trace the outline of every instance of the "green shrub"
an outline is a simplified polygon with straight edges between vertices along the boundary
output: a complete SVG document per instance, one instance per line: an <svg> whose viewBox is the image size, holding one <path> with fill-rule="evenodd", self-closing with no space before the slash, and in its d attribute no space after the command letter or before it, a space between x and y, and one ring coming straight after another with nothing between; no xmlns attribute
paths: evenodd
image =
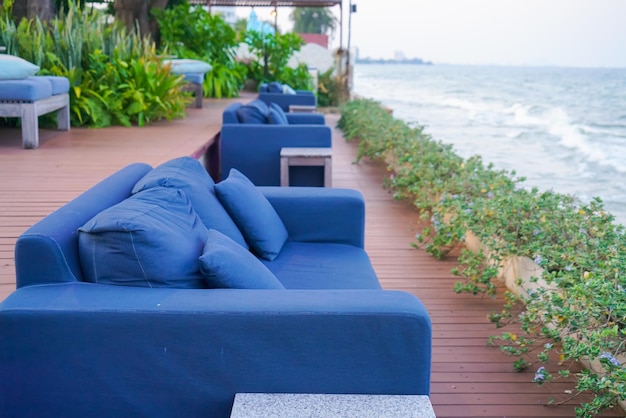
<svg viewBox="0 0 626 418"><path fill-rule="evenodd" d="M304 42L300 36L294 33L278 34L265 34L255 31L248 31L245 35L245 42L249 45L250 51L256 58L248 63L248 68L247 77L258 83L275 81L287 84L296 89L312 90L312 78L309 72L306 64L301 64L295 69L291 68L287 65L294 52L299 51Z"/></svg>
<svg viewBox="0 0 626 418"><path fill-rule="evenodd" d="M243 85L243 78L242 73L246 71L235 61L235 49L238 45L237 36L235 30L225 22L221 16L212 14L201 7L192 7L186 0L174 7L164 10L155 10L161 33L161 44L164 49L179 58L199 59L212 64L212 69L206 74L203 89L205 96L218 98L227 97L237 97Z"/></svg>
<svg viewBox="0 0 626 418"><path fill-rule="evenodd" d="M434 140L419 127L411 127L395 119L376 102L369 100L356 100L343 107L339 124L347 140L359 140L358 160L364 156L387 163L389 175L383 183L397 198L410 200L429 223L417 236L413 245L424 249L436 257L444 257L451 249L462 246L469 231L477 237L485 250L473 251L462 249L458 267L452 272L462 278L455 286L455 292L495 295L503 288L498 278L500 263L512 256L528 257L544 270L532 279L523 297L506 290L503 309L491 314L492 321L500 328L514 323L520 325L524 335L507 332L491 338L490 342L500 346L501 351L516 358L512 366L518 371L539 363L534 379L537 384L545 384L555 379L573 374L568 367L572 362L581 360L598 361L604 368L604 373L597 374L587 370L575 374L579 393L593 392L593 399L576 410L579 417L594 416L626 399L626 242L626 232L604 208L599 197L584 205L572 196L523 187L524 178L515 178L515 173L495 170L476 156L465 160L455 154L450 146ZM559 364L548 363L548 359L560 358ZM534 286L540 279L546 286ZM519 278L517 285L525 286Z"/></svg>
<svg viewBox="0 0 626 418"><path fill-rule="evenodd" d="M164 67L157 56L153 42L140 38L136 33L129 33L122 27L108 24L98 11L90 8L83 9L71 4L66 13L60 13L57 19L44 23L37 19L29 20L24 19L17 25L6 16L0 19L0 31L3 43L9 46L7 52L24 58L40 66L40 74L49 74L67 77L70 81L70 108L72 125L79 126L105 127L114 124L143 126L151 121L184 117L186 105L189 101L189 94L180 90L184 84L181 76L170 73L169 67Z"/></svg>

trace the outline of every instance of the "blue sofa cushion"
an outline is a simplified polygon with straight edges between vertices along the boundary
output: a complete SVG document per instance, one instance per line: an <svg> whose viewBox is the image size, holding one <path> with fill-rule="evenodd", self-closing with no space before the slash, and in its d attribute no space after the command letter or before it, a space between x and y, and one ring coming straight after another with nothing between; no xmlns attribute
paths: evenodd
<svg viewBox="0 0 626 418"><path fill-rule="evenodd" d="M275 103L270 103L269 108L268 121L270 124L281 125L288 125L289 123L287 117L281 107Z"/></svg>
<svg viewBox="0 0 626 418"><path fill-rule="evenodd" d="M101 212L78 229L79 254L83 275L88 282L104 284L146 287L192 288L206 288L198 263L201 254L208 236L208 231L193 209L189 200L182 191L170 188L155 187L133 195L121 202Z"/></svg>
<svg viewBox="0 0 626 418"><path fill-rule="evenodd" d="M246 249L249 247L240 231L215 194L214 182L200 162L192 157L184 156L164 163L149 172L135 184L132 190L133 194L153 187L167 187L182 190L190 201L195 211L208 229L215 229L223 233Z"/></svg>
<svg viewBox="0 0 626 418"><path fill-rule="evenodd" d="M283 285L287 289L382 289L366 252L361 248L350 245L343 244L287 241L282 248L280 254L272 261L262 261Z"/></svg>
<svg viewBox="0 0 626 418"><path fill-rule="evenodd" d="M45 77L34 76L19 80L0 80L0 100L34 101L50 97L52 94L52 85Z"/></svg>
<svg viewBox="0 0 626 418"><path fill-rule="evenodd" d="M277 257L288 237L287 231L282 221L269 201L245 175L233 168L226 179L214 185L218 197L243 234L251 249L260 257L266 260L272 260Z"/></svg>
<svg viewBox="0 0 626 418"><path fill-rule="evenodd" d="M240 123L249 124L266 124L269 112L269 109L266 103L257 99L241 106L237 111L237 116Z"/></svg>
<svg viewBox="0 0 626 418"><path fill-rule="evenodd" d="M199 261L201 271L209 288L257 289L284 289L283 285L277 279L254 255L217 230L210 229L208 233L208 238Z"/></svg>
<svg viewBox="0 0 626 418"><path fill-rule="evenodd" d="M17 80L26 78L34 75L39 71L40 67L25 60L19 57L11 55L0 54L0 80Z"/></svg>
<svg viewBox="0 0 626 418"><path fill-rule="evenodd" d="M268 86L267 91L270 93L283 93L283 86L281 83L277 82L272 82L268 84Z"/></svg>

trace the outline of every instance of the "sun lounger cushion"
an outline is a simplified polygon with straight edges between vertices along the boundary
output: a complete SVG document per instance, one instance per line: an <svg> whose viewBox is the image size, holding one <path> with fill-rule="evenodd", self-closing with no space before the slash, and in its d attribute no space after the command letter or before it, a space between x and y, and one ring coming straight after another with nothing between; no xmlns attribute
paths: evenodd
<svg viewBox="0 0 626 418"><path fill-rule="evenodd" d="M52 84L44 77L34 76L19 80L0 80L0 100L23 101L35 101L47 98L52 96Z"/></svg>
<svg viewBox="0 0 626 418"><path fill-rule="evenodd" d="M185 81L196 84L203 84L204 80L204 73L187 73L189 74L184 74L184 77Z"/></svg>
<svg viewBox="0 0 626 418"><path fill-rule="evenodd" d="M284 289L283 285L277 279L255 256L225 235L215 230L209 230L208 239L200 259L200 268L209 288L254 289Z"/></svg>
<svg viewBox="0 0 626 418"><path fill-rule="evenodd" d="M19 57L11 55L0 54L0 80L17 80L26 78L34 75L39 71L40 67L25 60Z"/></svg>
<svg viewBox="0 0 626 418"><path fill-rule="evenodd" d="M267 199L247 177L237 170L233 168L226 179L215 185L216 192L218 197L243 234L253 251L261 258L271 261L277 257L288 237L287 229L273 207Z"/></svg>
<svg viewBox="0 0 626 418"><path fill-rule="evenodd" d="M181 190L186 194L199 217L208 229L215 229L226 235L246 249L249 248L243 236L220 202L215 193L213 180L199 161L193 158L185 156L168 161L152 170L136 183L132 191L133 194L155 187L167 187Z"/></svg>
<svg viewBox="0 0 626 418"><path fill-rule="evenodd" d="M52 95L56 95L66 93L69 91L70 86L69 79L65 77L55 76L36 76L45 79L49 81L52 87Z"/></svg>
<svg viewBox="0 0 626 418"><path fill-rule="evenodd" d="M200 60L188 59L173 59L169 60L164 60L164 64L170 64L172 73L181 74L203 74L211 70L212 66L208 63Z"/></svg>
<svg viewBox="0 0 626 418"><path fill-rule="evenodd" d="M101 284L147 287L161 287L189 289L206 288L198 263L208 236L208 231L193 209L189 200L183 192L172 188L155 187L138 193L103 211L79 228L79 253L81 264L86 281Z"/></svg>

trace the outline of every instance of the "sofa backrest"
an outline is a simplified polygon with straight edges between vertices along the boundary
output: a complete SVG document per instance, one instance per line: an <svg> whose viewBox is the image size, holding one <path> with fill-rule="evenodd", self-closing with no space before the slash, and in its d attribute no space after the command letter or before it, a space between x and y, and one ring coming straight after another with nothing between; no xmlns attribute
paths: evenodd
<svg viewBox="0 0 626 418"><path fill-rule="evenodd" d="M233 103L225 108L223 112L223 116L222 121L223 124L240 124L237 116L237 112L242 105L242 103Z"/></svg>
<svg viewBox="0 0 626 418"><path fill-rule="evenodd" d="M15 248L16 283L17 288L31 285L64 282L83 281L78 250L78 240L77 229L103 210L116 204L127 198L136 182L152 169L148 164L136 163L126 167L107 178L46 217L27 230L18 238ZM35 255L37 260L34 264Z"/></svg>

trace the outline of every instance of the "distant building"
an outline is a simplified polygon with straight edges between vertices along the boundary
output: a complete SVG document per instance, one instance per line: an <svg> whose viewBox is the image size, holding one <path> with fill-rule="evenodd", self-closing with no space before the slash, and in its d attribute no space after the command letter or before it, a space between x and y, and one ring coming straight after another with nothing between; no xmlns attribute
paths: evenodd
<svg viewBox="0 0 626 418"><path fill-rule="evenodd" d="M238 19L236 15L234 7L222 6L211 6L211 13L220 14L223 16L225 22L231 25L234 25Z"/></svg>
<svg viewBox="0 0 626 418"><path fill-rule="evenodd" d="M401 51L395 51L394 54L394 60L398 61L402 61L406 60L406 58L405 54Z"/></svg>
<svg viewBox="0 0 626 418"><path fill-rule="evenodd" d="M319 45L323 47L324 48L328 48L329 39L328 35L322 34L299 33L298 35L305 41L305 44L311 44L311 43Z"/></svg>

